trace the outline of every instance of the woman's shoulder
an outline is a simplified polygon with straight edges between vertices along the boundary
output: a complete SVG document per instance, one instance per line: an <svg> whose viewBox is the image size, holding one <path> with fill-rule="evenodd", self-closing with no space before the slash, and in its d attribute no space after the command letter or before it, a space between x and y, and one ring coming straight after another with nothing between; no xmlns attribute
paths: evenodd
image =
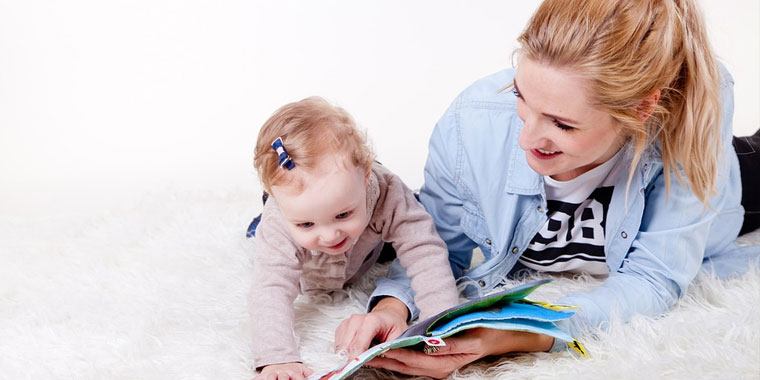
<svg viewBox="0 0 760 380"><path fill-rule="evenodd" d="M464 106L473 107L502 107L506 105L514 106L514 96L510 90L510 86L514 78L514 69L508 68L481 78L472 83L461 92L457 98L457 103Z"/></svg>
<svg viewBox="0 0 760 380"><path fill-rule="evenodd" d="M719 79L721 88L729 87L733 87L734 83L734 79L732 75L728 69L723 62L718 62L718 67Z"/></svg>
<svg viewBox="0 0 760 380"><path fill-rule="evenodd" d="M477 80L463 90L455 99L437 125L435 130L446 140L451 143L452 137L459 136L454 140L465 144L468 137L477 139L481 136L490 136L494 127L502 132L515 129L517 117L516 98L510 87L514 77L514 68L502 70ZM477 141L475 145L481 145L481 141ZM467 133L462 132L467 129Z"/></svg>

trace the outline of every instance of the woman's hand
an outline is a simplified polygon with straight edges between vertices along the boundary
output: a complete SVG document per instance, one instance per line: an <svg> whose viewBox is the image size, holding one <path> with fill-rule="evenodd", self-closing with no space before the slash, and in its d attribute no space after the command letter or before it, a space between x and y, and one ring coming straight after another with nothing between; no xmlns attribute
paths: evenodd
<svg viewBox="0 0 760 380"><path fill-rule="evenodd" d="M305 380L312 372L309 368L302 363L298 362L293 362L291 363L277 364L269 365L263 368L260 374L259 373L253 380Z"/></svg>
<svg viewBox="0 0 760 380"><path fill-rule="evenodd" d="M373 339L383 342L398 337L407 327L408 310L405 304L395 298L387 297L380 300L370 313L353 315L342 322L335 331L335 352L345 351L350 355L356 355L366 350L370 345Z"/></svg>
<svg viewBox="0 0 760 380"><path fill-rule="evenodd" d="M492 355L498 355L513 352L525 352L548 351L553 343L553 338L545 335L515 331L505 331L479 328L467 331L457 336L446 339L446 346L438 347L438 351L427 354L417 351L405 349L400 349L388 351L381 357L377 357L368 362L368 366L382 368L410 375L438 378L445 378L458 369L481 358Z"/></svg>

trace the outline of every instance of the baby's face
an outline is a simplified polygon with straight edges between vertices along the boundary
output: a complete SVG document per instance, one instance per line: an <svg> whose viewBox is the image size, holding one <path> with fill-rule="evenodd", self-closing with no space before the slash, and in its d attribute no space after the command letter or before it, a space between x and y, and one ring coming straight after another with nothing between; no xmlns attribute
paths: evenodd
<svg viewBox="0 0 760 380"><path fill-rule="evenodd" d="M322 160L315 169L301 174L304 185L302 192L293 185L276 186L272 187L272 193L285 219L292 237L299 245L307 249L332 254L343 254L351 248L368 225L370 216L367 211L366 196L367 177L365 171L355 166L343 163L343 159L331 156Z"/></svg>

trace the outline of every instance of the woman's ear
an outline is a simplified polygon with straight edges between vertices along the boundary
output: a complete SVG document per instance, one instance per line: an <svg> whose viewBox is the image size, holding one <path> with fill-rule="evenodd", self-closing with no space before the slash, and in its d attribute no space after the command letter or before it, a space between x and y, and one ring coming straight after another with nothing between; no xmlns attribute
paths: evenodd
<svg viewBox="0 0 760 380"><path fill-rule="evenodd" d="M639 119L643 122L649 119L652 115L660 99L661 94L661 90L657 89L648 96L641 101L637 107L637 111Z"/></svg>

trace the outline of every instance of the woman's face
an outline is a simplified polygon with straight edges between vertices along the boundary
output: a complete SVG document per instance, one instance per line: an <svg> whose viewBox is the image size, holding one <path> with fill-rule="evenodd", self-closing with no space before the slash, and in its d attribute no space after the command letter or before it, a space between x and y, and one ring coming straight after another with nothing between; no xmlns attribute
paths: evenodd
<svg viewBox="0 0 760 380"><path fill-rule="evenodd" d="M591 104L587 92L585 80L569 71L559 69L522 57L517 68L513 90L518 98L518 114L524 124L519 139L519 145L526 153L527 161L531 168L540 174L562 181L570 180L588 171L610 159L622 146L624 138L619 132L618 124L610 115Z"/></svg>

